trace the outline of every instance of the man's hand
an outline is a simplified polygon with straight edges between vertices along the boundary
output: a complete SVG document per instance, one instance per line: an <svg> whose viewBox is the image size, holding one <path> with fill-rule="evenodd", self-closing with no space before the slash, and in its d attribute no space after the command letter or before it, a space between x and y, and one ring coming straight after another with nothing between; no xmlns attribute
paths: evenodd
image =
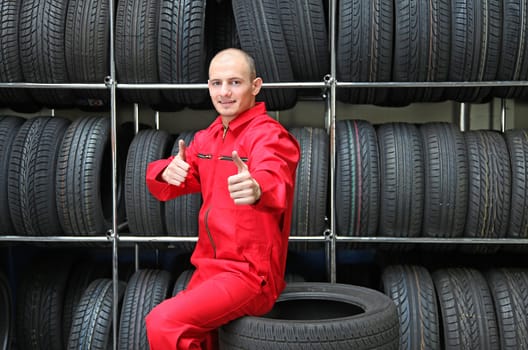
<svg viewBox="0 0 528 350"><path fill-rule="evenodd" d="M228 190L236 205L253 204L259 200L261 195L261 190L259 185L255 179L251 177L247 166L241 159L236 151L232 151L232 158L238 169L238 173L229 177L228 180Z"/></svg>
<svg viewBox="0 0 528 350"><path fill-rule="evenodd" d="M163 180L170 184L178 186L182 184L185 180L187 176L190 166L186 161L186 146L184 140L181 139L178 141L179 151L178 153L165 169L162 174L161 177Z"/></svg>

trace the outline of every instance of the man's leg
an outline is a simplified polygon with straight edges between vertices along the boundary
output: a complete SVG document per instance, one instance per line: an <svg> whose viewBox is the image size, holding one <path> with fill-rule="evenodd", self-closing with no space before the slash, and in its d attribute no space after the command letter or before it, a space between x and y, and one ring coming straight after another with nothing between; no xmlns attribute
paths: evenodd
<svg viewBox="0 0 528 350"><path fill-rule="evenodd" d="M268 298L258 298L262 295L260 286L254 284L240 274L228 272L215 275L202 283L180 293L175 297L165 300L153 309L146 318L147 332L151 350L160 350L175 349L180 350L201 349L200 345L206 338L209 333L232 320L248 314L254 314L256 310L260 310L267 302Z"/></svg>

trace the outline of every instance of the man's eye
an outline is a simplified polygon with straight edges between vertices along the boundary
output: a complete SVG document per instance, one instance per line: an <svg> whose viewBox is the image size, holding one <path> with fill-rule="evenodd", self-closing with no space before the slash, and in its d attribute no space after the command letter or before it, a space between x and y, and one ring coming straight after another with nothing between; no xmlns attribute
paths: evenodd
<svg viewBox="0 0 528 350"><path fill-rule="evenodd" d="M240 81L232 81L232 83L230 84L237 86L235 85L240 85Z"/></svg>

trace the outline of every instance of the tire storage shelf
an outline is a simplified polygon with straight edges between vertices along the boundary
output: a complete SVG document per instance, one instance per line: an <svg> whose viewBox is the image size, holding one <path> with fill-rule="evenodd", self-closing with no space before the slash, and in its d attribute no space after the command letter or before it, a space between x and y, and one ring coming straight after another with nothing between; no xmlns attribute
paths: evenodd
<svg viewBox="0 0 528 350"><path fill-rule="evenodd" d="M266 68L262 93L272 110L288 109L294 105L297 91L319 91L325 112L325 142L318 149L329 148L329 158L319 166L329 168L328 183L317 183L318 187L328 189L317 202L329 201L328 217L318 221L309 215L294 212L294 217L305 225L289 239L301 252L314 243L324 243L327 279L334 284L337 274L337 257L339 249L396 248L404 252L410 246L475 246L485 252L494 252L493 247L528 246L528 238L516 237L469 236L445 237L434 233L420 238L409 225L397 234L377 224L379 216L399 218L397 208L386 205L391 199L367 197L373 190L364 179L394 176L391 186L403 188L406 184L397 183L398 179L413 179L409 174L394 174L397 169L387 169L378 164L371 169L363 168L362 178L347 179L354 188L362 191L358 196L339 202L336 197L336 183L358 164L339 170L344 163L357 161L339 159L339 147L354 148L354 142L373 146L368 124L358 127L361 122L339 121L336 117L336 102L399 107L413 102L454 100L462 104L486 102L487 95L504 99L522 97L528 87L525 64L497 60L497 52L511 49L514 42L493 37L487 38L489 53L468 46L482 38L465 38L462 46L473 53L473 66L484 68L467 72L448 68L446 62L452 60L454 67L468 66L462 61L468 51L447 50L448 43L442 40L442 34L454 35L470 25L479 36L502 24L492 6L488 15L478 6L471 10L475 17L483 16L490 27L483 31L479 23L467 23L460 19L449 27L442 21L436 22L435 32L411 43L409 38L430 29L424 20L413 26L402 19L411 17L405 5L393 6L393 1L320 1L327 9L328 33L316 31L310 39L303 37L311 30L301 25L307 20L294 14L311 12L297 9L290 0L277 0L283 13L279 22L265 21L278 8L262 6L261 13L244 1L224 1L240 13L229 25L238 27L238 38L215 37L211 50L231 46L239 46L254 54L258 66L267 66L262 57L285 52L291 62L273 61L273 66ZM180 11L178 2L166 0L153 1L159 8L138 0L93 0L99 7L93 12L108 26L105 31L94 31L84 22L85 27L77 28L74 21L67 23L65 55L78 43L69 36L77 30L92 34L87 42L100 42L104 46L90 49L100 53L109 48L109 56L83 70L53 56L55 51L38 51L36 55L47 57L38 67L25 73L31 82L18 82L24 72L14 72L9 81L0 81L0 97L10 91L20 92L13 99L17 108L24 111L27 91L35 92L40 105L64 106L68 100L82 100L79 105L102 103L110 111L105 130L110 147L111 183L105 217L96 217L95 227L80 222L82 217L91 217L91 211L75 213L67 223L77 235L36 232L30 235L12 234L0 235L0 244L35 244L46 248L46 244L91 246L111 250L111 284L100 281L91 291L94 299L114 305L109 311L114 319L103 331L113 333L113 348L117 349L118 306L126 296L125 287L119 280L120 269L119 262L120 249L134 247L138 266L138 252L143 246L162 249L180 244L191 247L197 238L186 232L160 234L147 222L123 222L121 183L124 170L117 151L124 136L118 129L119 102L151 106L153 110L176 109L182 106L207 107L206 56L203 51L188 49L208 40L200 28L186 27L170 21ZM139 48L126 40L134 40L134 34L123 35L122 31L131 26L132 17L115 15L128 12L142 18L148 26L142 34L148 34ZM420 18L446 18L450 16L446 1L438 0L439 8L421 9ZM384 125L378 129L376 137L415 132L427 135L427 130L399 130L399 125ZM62 156L71 160L86 150L75 150L75 144L83 144L82 136L72 131L70 146ZM27 67L34 67L28 59L37 48L29 44L31 33L20 35L27 56L21 62ZM303 38L298 42L266 35L282 25L282 31L292 31L288 37ZM57 65L67 65L72 81L93 81L89 83L65 82L65 77L55 74ZM369 33L375 33L374 37L394 37L390 47L378 47ZM75 198L62 196L63 211L73 211ZM365 41L359 50L344 44L351 38ZM375 151L387 155L391 153L377 139ZM142 127L136 114L132 134L137 135ZM166 276L142 276L160 282L165 288ZM78 190L73 179L62 190L66 192ZM493 73L482 62L495 62L499 70ZM306 0L298 2L303 9L319 2ZM68 11L68 1L58 1L60 11ZM171 43L185 41L186 53ZM526 60L528 54L518 48L519 61ZM360 60L359 56L375 52L370 60ZM435 39L434 52L429 52L430 37ZM76 96L75 91L90 91L81 99ZM475 139L476 151L472 159L479 162L478 144ZM0 11L8 8L7 1L0 0ZM313 151L307 159L319 159L320 154ZM38 0L22 0L27 8ZM179 3L195 5L201 1L186 0ZM188 37L183 34L195 30L197 37ZM296 129L291 132L302 137L303 130ZM266 30L254 32L255 23ZM62 175L66 178L75 172L66 170ZM327 12L318 8L313 13L323 15ZM20 19L30 26L31 18ZM301 69L284 69L287 64ZM296 198L307 201L301 192ZM79 4L80 0L70 0L69 4ZM127 230L146 234L122 233ZM363 207L352 201L361 199ZM104 122L94 117L93 124ZM349 141L339 138L354 135ZM342 212L349 212L351 217L343 217ZM383 13L390 7L394 14ZM340 16L347 11L356 15ZM172 57L179 57L181 61L172 62ZM315 22L321 19L315 16L309 20ZM501 276L496 271L493 275L497 280ZM178 71L173 65L187 68ZM386 66L391 66L393 71L387 73ZM429 55L416 55L426 50ZM191 25L191 20L179 22ZM133 56L128 50L134 46ZM83 68L91 64L83 61ZM442 56L451 51L451 57Z"/></svg>

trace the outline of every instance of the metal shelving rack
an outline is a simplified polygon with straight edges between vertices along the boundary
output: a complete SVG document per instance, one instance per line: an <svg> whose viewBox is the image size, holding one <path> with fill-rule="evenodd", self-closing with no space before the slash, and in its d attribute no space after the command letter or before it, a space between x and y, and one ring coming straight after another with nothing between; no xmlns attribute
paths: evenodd
<svg viewBox="0 0 528 350"><path fill-rule="evenodd" d="M341 88L371 88L442 87L528 86L528 81L447 82L340 82L336 80L336 34L337 0L329 0L329 15L330 73L320 82L304 82L264 83L263 88L318 88L326 90L326 110L325 123L330 143L330 206L329 229L317 236L291 236L290 241L327 242L327 258L329 279L332 284L336 282L336 251L338 243L349 242L370 244L387 243L439 244L490 244L513 245L528 245L528 240L524 239L431 238L361 237L350 237L341 235L336 232L335 219L335 164L336 154L335 135L336 113L336 89ZM65 84L39 83L8 83L0 82L0 88L45 89L104 89L109 91L110 98L111 142L112 164L112 228L99 236L53 236L43 237L8 235L0 237L0 242L91 243L106 243L112 246L112 278L115 287L118 283L118 256L120 243L138 244L151 242L172 243L197 241L197 237L165 236L119 236L120 225L117 221L117 109L116 94L118 89L207 89L207 84L121 84L117 82L114 52L114 18L115 0L107 0L111 3L109 7L110 63L110 75L104 78L102 83L88 84L69 83ZM114 308L113 323L113 349L117 349L117 326L119 321L116 308ZM503 132L506 113L503 100L501 104L501 126ZM113 288L114 305L118 305L119 300L117 288Z"/></svg>

